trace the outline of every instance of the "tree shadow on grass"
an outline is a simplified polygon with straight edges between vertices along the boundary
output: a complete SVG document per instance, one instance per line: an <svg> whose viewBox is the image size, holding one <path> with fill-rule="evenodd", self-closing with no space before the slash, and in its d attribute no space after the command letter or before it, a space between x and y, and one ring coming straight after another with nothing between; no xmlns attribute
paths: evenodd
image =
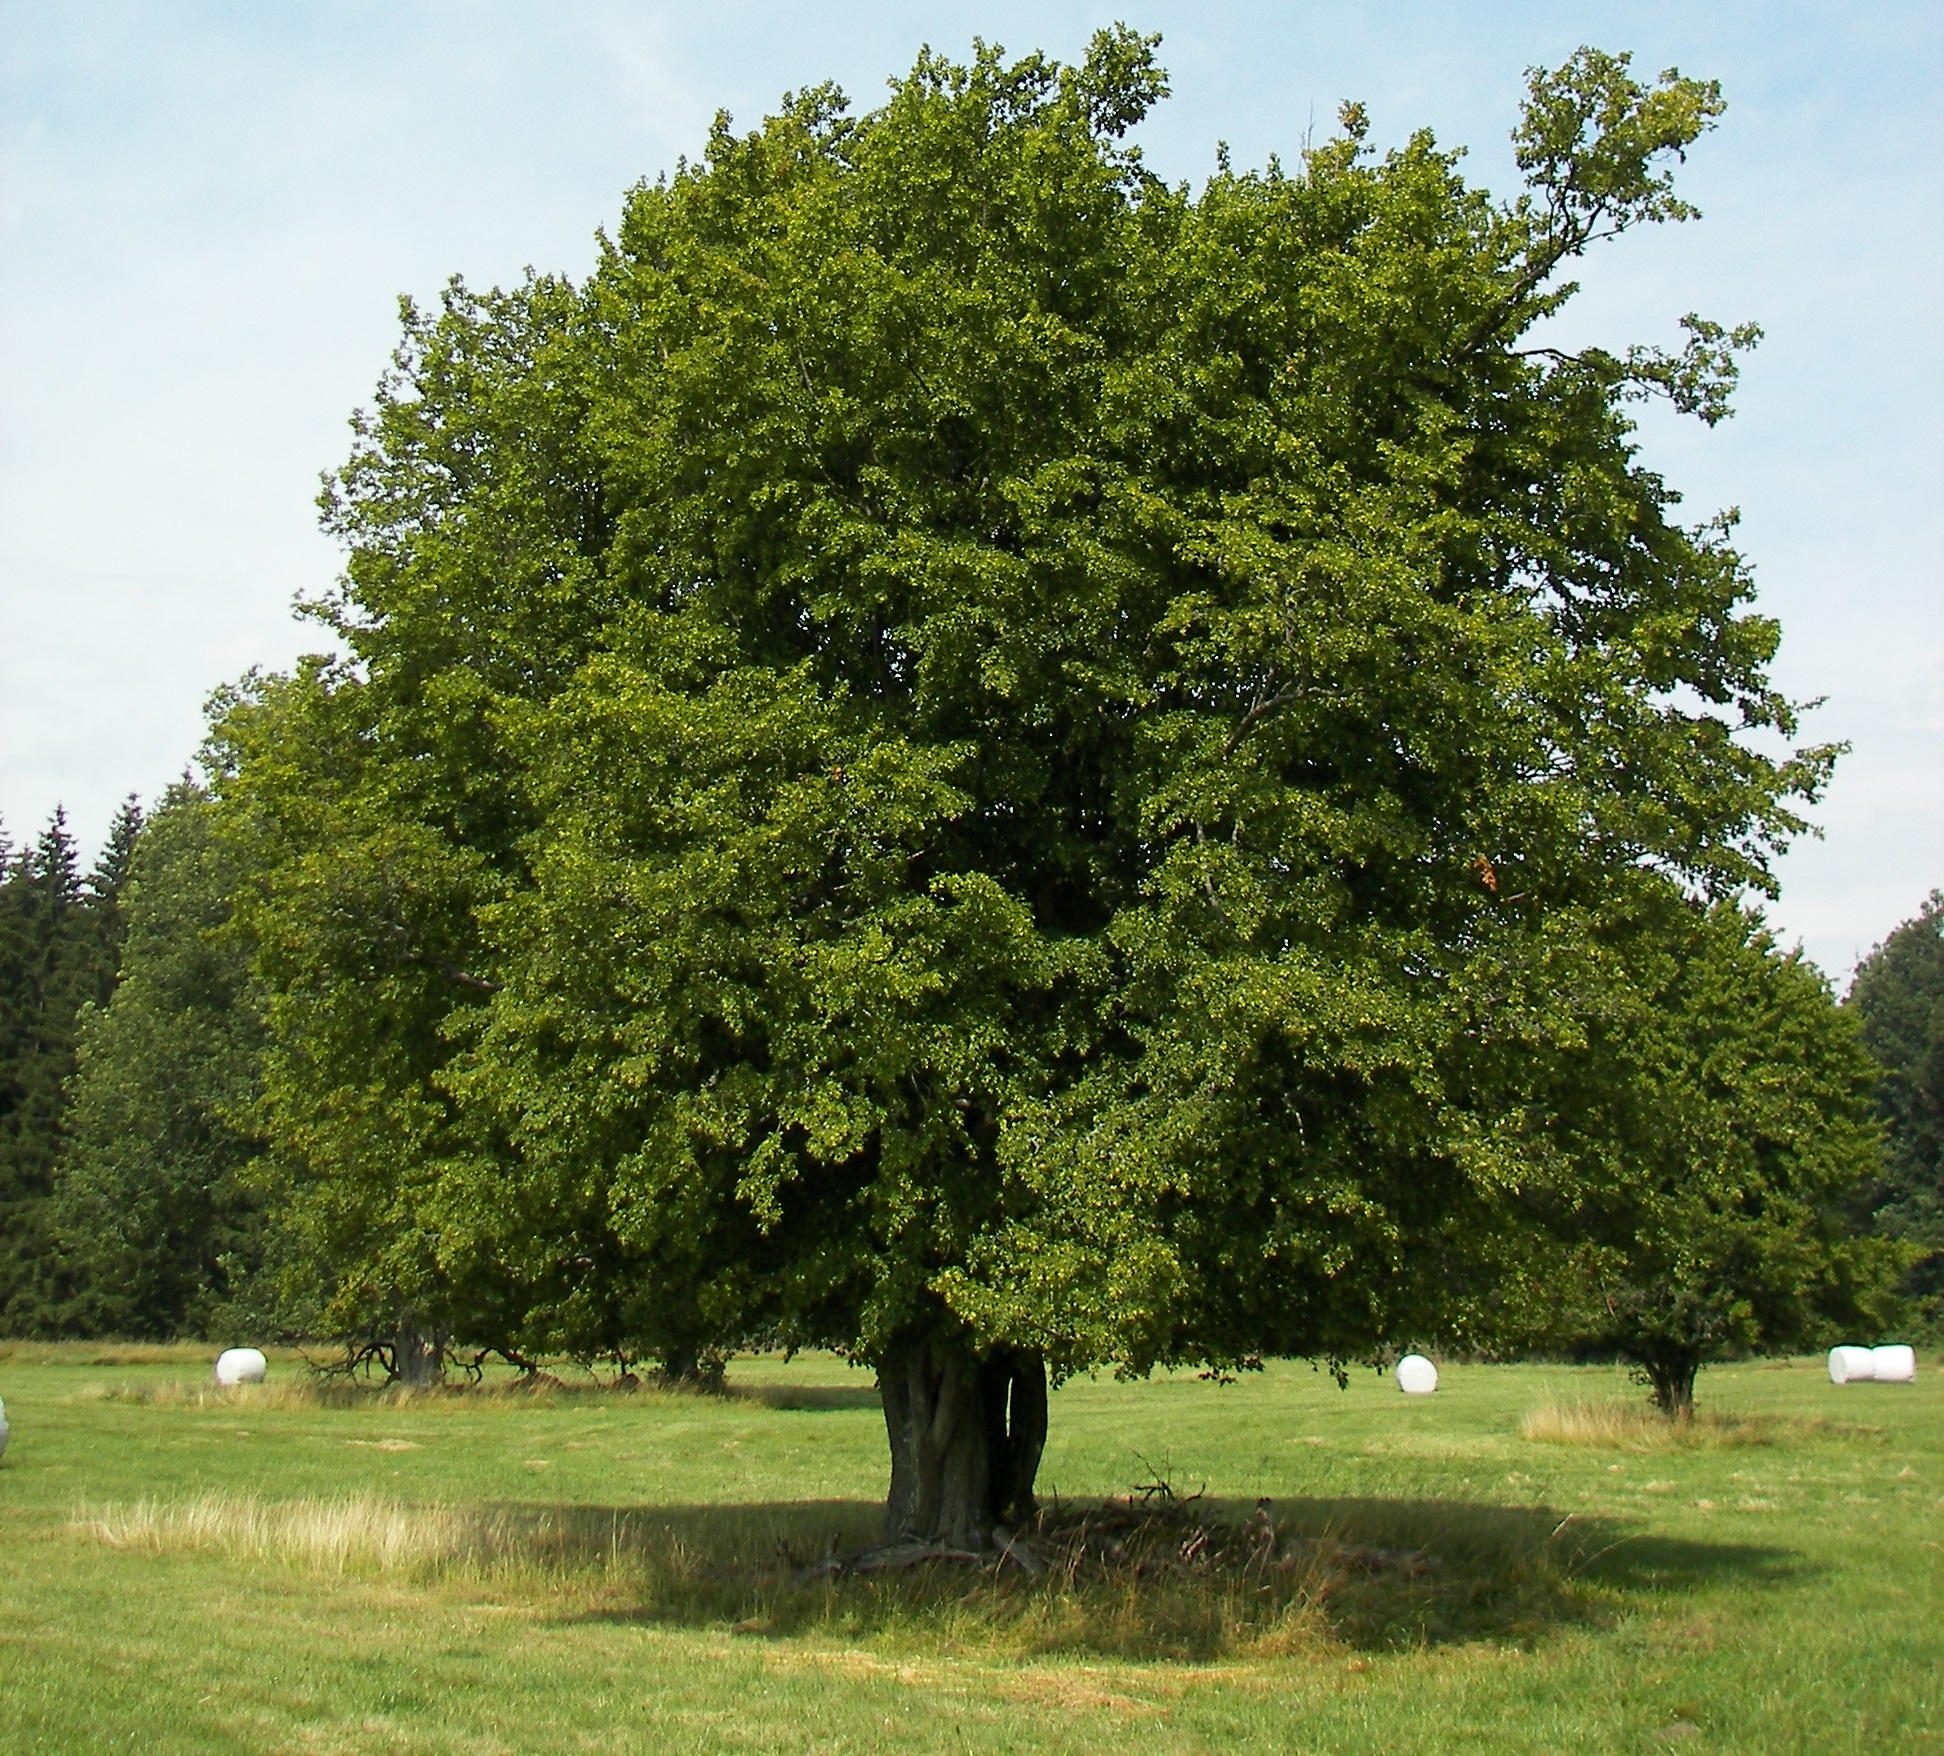
<svg viewBox="0 0 1944 1756"><path fill-rule="evenodd" d="M1196 1660L1344 1647L1380 1650L1475 1643L1530 1646L1569 1626L1601 1626L1632 1604L1721 1583L1781 1587L1811 1572L1801 1557L1782 1548L1676 1539L1605 1517L1453 1501L1359 1498L1249 1502L1175 1497L1164 1490L1144 1498L1055 1503L1026 1535L1034 1566L942 1560L872 1572L828 1563L869 1548L880 1536L881 1506L858 1500L618 1507L560 1503L410 1505L372 1496L275 1501L220 1495L105 1509L70 1528L123 1551L201 1550L353 1573L473 1581L536 1596L543 1613L569 1621L652 1622L775 1637L870 1638L1015 1656L1068 1650L1136 1659Z"/></svg>
<svg viewBox="0 0 1944 1756"><path fill-rule="evenodd" d="M1601 1627L1641 1598L1693 1591L1718 1582L1777 1588L1807 1575L1804 1558L1782 1547L1676 1540L1607 1518L1445 1500L1293 1499L1267 1507L1241 1501L1089 1502L1049 1508L1029 1540L1046 1571L942 1562L880 1573L818 1573L819 1559L855 1552L879 1538L879 1505L847 1501L641 1508L501 1508L498 1514L549 1532L530 1558L566 1572L597 1568L591 1597L565 1619L724 1627L749 1636L893 1637L1018 1653L1080 1651L1131 1658L1194 1660L1335 1646L1375 1651L1474 1643L1531 1646L1568 1627Z"/></svg>
<svg viewBox="0 0 1944 1756"><path fill-rule="evenodd" d="M786 1411L822 1412L881 1408L880 1394L875 1385L732 1384L724 1387L723 1395L733 1400L751 1401L772 1409Z"/></svg>
<svg viewBox="0 0 1944 1756"><path fill-rule="evenodd" d="M1436 1556L1436 1570L1338 1568L1325 1598L1334 1632L1345 1643L1375 1649L1474 1642L1528 1645L1566 1626L1604 1625L1631 1603L1650 1595L1690 1592L1721 1581L1773 1588L1804 1578L1811 1569L1800 1553L1776 1546L1688 1541L1667 1537L1611 1517L1565 1514L1548 1507L1504 1507L1472 1502L1374 1498L1288 1499L1274 1508L1279 1526L1324 1545L1351 1543L1384 1552Z"/></svg>

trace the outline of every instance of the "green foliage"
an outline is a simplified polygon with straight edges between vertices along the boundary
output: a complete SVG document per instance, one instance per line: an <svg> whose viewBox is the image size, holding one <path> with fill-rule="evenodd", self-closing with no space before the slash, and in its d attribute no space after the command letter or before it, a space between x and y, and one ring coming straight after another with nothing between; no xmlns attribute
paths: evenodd
<svg viewBox="0 0 1944 1756"><path fill-rule="evenodd" d="M1540 1247L1523 1272L1535 1330L1558 1343L1616 1351L1637 1364L1663 1413L1686 1417L1698 1366L1736 1351L1793 1351L1858 1334L1874 1337L1895 1314L1894 1288L1906 1257L1894 1242L1854 1234L1850 1216L1879 1170L1879 1133L1871 1112L1876 1076L1852 1016L1837 1006L1821 975L1798 954L1781 954L1759 919L1726 902L1711 908L1671 901L1644 913L1606 948L1607 969L1589 966L1580 979L1606 982L1601 997L1583 1006L1585 1041L1554 1061L1532 1112L1535 1172L1519 1193L1523 1224L1506 1235Z"/></svg>
<svg viewBox="0 0 1944 1756"><path fill-rule="evenodd" d="M111 1000L83 1015L52 1217L65 1260L80 1285L68 1323L86 1333L152 1337L215 1333L261 1255L259 1205L243 1180L261 1145L248 1130L262 1042L261 1003L249 976L249 948L225 932L235 880L205 797L186 784L173 789L141 830L121 907L128 926L119 979Z"/></svg>
<svg viewBox="0 0 1944 1756"><path fill-rule="evenodd" d="M114 983L123 930L120 894L142 818L132 798L118 812L99 862L84 881L63 813L58 810L35 844L13 853L0 837L0 1335L52 1335L71 1325L72 1278L60 1260L50 1225L50 1200L65 1129L65 1083L74 1069L77 1023L85 1007L105 1001Z"/></svg>
<svg viewBox="0 0 1944 1756"><path fill-rule="evenodd" d="M1529 190L1517 209L1531 227L1533 265L1548 267L1581 251L1589 240L1618 234L1638 224L1699 218L1698 210L1674 193L1673 163L1684 160L1687 147L1716 124L1725 107L1719 82L1684 79L1672 68L1649 87L1631 77L1631 56L1582 47L1559 70L1532 69L1529 74L1529 100L1512 142Z"/></svg>
<svg viewBox="0 0 1944 1756"><path fill-rule="evenodd" d="M244 689L218 724L216 789L252 882L244 906L270 996L264 1111L286 1213L345 1332L419 1320L502 1350L665 1355L754 1333L879 1357L914 1334L1043 1353L1057 1372L1298 1352L1344 1359L1444 1327L1528 1143L1505 1107L1536 1044L1578 1028L1544 971L1579 956L1664 873L1717 893L1760 885L1832 752L1769 759L1739 734L1796 730L1764 671L1777 643L1724 526L1682 528L1669 490L1634 459L1625 407L1648 367L1516 345L1568 292L1555 273L1602 234L1684 214L1664 170L1720 109L1714 88L1669 76L1650 90L1592 51L1536 81L1519 146L1532 194L1497 207L1426 134L1379 158L1349 129L1290 170L1220 171L1199 194L1158 184L1122 137L1166 88L1147 41L1109 31L1079 69L981 48L965 67L929 55L867 116L825 86L741 136L720 118L703 161L635 192L585 286L544 278L407 315L398 362L325 504L350 563L323 616L352 655ZM1704 412L1725 390L1729 341L1704 329L1709 356L1662 386Z"/></svg>
<svg viewBox="0 0 1944 1756"><path fill-rule="evenodd" d="M1886 1134L1886 1166L1872 1202L1877 1226L1890 1235L1909 1240L1923 1252L1911 1282L1932 1328L1944 1326L1944 892L1934 892L1917 916L1901 925L1859 965L1847 1000L1860 1022L1863 1041L1884 1070L1878 1103Z"/></svg>

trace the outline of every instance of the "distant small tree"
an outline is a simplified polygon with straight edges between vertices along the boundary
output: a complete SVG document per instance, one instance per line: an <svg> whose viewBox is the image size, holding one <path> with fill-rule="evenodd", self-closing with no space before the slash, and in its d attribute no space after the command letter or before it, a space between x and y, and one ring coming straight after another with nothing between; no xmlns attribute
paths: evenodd
<svg viewBox="0 0 1944 1756"><path fill-rule="evenodd" d="M1582 1046L1561 1056L1535 1129L1546 1138L1518 1200L1532 1228L1507 1234L1537 1248L1523 1279L1529 1322L1561 1344L1613 1350L1634 1363L1660 1412L1677 1421L1690 1417L1698 1368L1735 1352L1804 1348L1843 1332L1869 1334L1893 1319L1904 1250L1889 1239L1856 1236L1849 1215L1879 1169L1879 1135L1872 1113L1876 1077L1852 1017L1838 1007L1822 975L1799 954L1781 952L1759 918L1732 905L1662 901L1605 950L1605 967L1588 965Z"/></svg>
<svg viewBox="0 0 1944 1756"><path fill-rule="evenodd" d="M1886 1131L1884 1173L1870 1200L1876 1229L1914 1244L1922 1252L1913 1266L1908 1289L1918 1297L1928 1327L1944 1328L1944 891L1934 891L1916 917L1900 925L1859 965L1846 1003L1860 1021L1863 1041L1883 1069L1877 1109Z"/></svg>
<svg viewBox="0 0 1944 1756"><path fill-rule="evenodd" d="M78 1284L67 1324L92 1332L160 1337L207 1333L256 1267L261 1254L262 1216L244 1175L260 1149L247 1118L256 1093L264 1027L246 946L225 935L234 878L204 795L186 783L170 791L135 847L123 908L127 933L120 979L109 1003L83 1012L70 1095L66 1151L55 1181L52 1225Z"/></svg>

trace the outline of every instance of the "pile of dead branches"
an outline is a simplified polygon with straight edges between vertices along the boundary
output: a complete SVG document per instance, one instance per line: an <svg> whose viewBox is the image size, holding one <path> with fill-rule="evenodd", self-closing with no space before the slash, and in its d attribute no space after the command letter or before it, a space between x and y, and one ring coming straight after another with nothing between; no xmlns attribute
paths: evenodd
<svg viewBox="0 0 1944 1756"><path fill-rule="evenodd" d="M1193 1581L1263 1584L1321 1573L1393 1573L1415 1578L1440 1572L1441 1560L1426 1551L1385 1548L1279 1531L1270 1500L1259 1500L1251 1517L1226 1516L1200 1494L1179 1497L1166 1482L1155 1482L1121 1498L1095 1504L1043 1506L1029 1528L1015 1532L995 1527L990 1549L972 1550L913 1540L892 1542L842 1556L834 1551L799 1573L799 1582L886 1573L935 1565L974 1568L996 1575L1013 1569L1029 1578L1052 1577L1070 1588L1105 1582Z"/></svg>
<svg viewBox="0 0 1944 1756"><path fill-rule="evenodd" d="M1040 1514L1034 1539L1049 1568L1076 1584L1096 1579L1258 1579L1317 1571L1393 1572L1413 1576L1438 1572L1442 1562L1424 1550L1398 1550L1282 1532L1269 1499L1259 1499L1252 1515L1242 1519L1224 1515L1197 1495L1178 1497L1163 1483L1124 1498L1084 1507L1052 1507Z"/></svg>

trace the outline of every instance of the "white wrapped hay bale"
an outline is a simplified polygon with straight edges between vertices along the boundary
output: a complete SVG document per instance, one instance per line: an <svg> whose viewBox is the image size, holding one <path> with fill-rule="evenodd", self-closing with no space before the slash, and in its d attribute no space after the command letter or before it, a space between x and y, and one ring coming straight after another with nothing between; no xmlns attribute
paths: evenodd
<svg viewBox="0 0 1944 1756"><path fill-rule="evenodd" d="M6 1418L4 1401L0 1401L0 1457L3 1457L6 1450L9 1434L9 1426Z"/></svg>
<svg viewBox="0 0 1944 1756"><path fill-rule="evenodd" d="M1874 1379L1873 1349L1851 1345L1840 1345L1830 1349L1827 1364L1828 1374L1832 1383L1839 1385L1851 1382L1866 1382Z"/></svg>
<svg viewBox="0 0 1944 1756"><path fill-rule="evenodd" d="M1395 1374L1400 1391L1409 1395L1427 1395L1436 1391L1438 1383L1437 1369L1431 1361L1420 1354L1412 1353L1404 1356L1396 1363Z"/></svg>
<svg viewBox="0 0 1944 1756"><path fill-rule="evenodd" d="M1871 1349L1872 1375L1875 1382L1898 1383L1913 1383L1916 1373L1916 1360L1912 1346L1901 1344L1878 1345Z"/></svg>
<svg viewBox="0 0 1944 1756"><path fill-rule="evenodd" d="M263 1382L268 1364L263 1353L255 1348L233 1348L223 1351L215 1364L215 1374L218 1384L226 1386Z"/></svg>

